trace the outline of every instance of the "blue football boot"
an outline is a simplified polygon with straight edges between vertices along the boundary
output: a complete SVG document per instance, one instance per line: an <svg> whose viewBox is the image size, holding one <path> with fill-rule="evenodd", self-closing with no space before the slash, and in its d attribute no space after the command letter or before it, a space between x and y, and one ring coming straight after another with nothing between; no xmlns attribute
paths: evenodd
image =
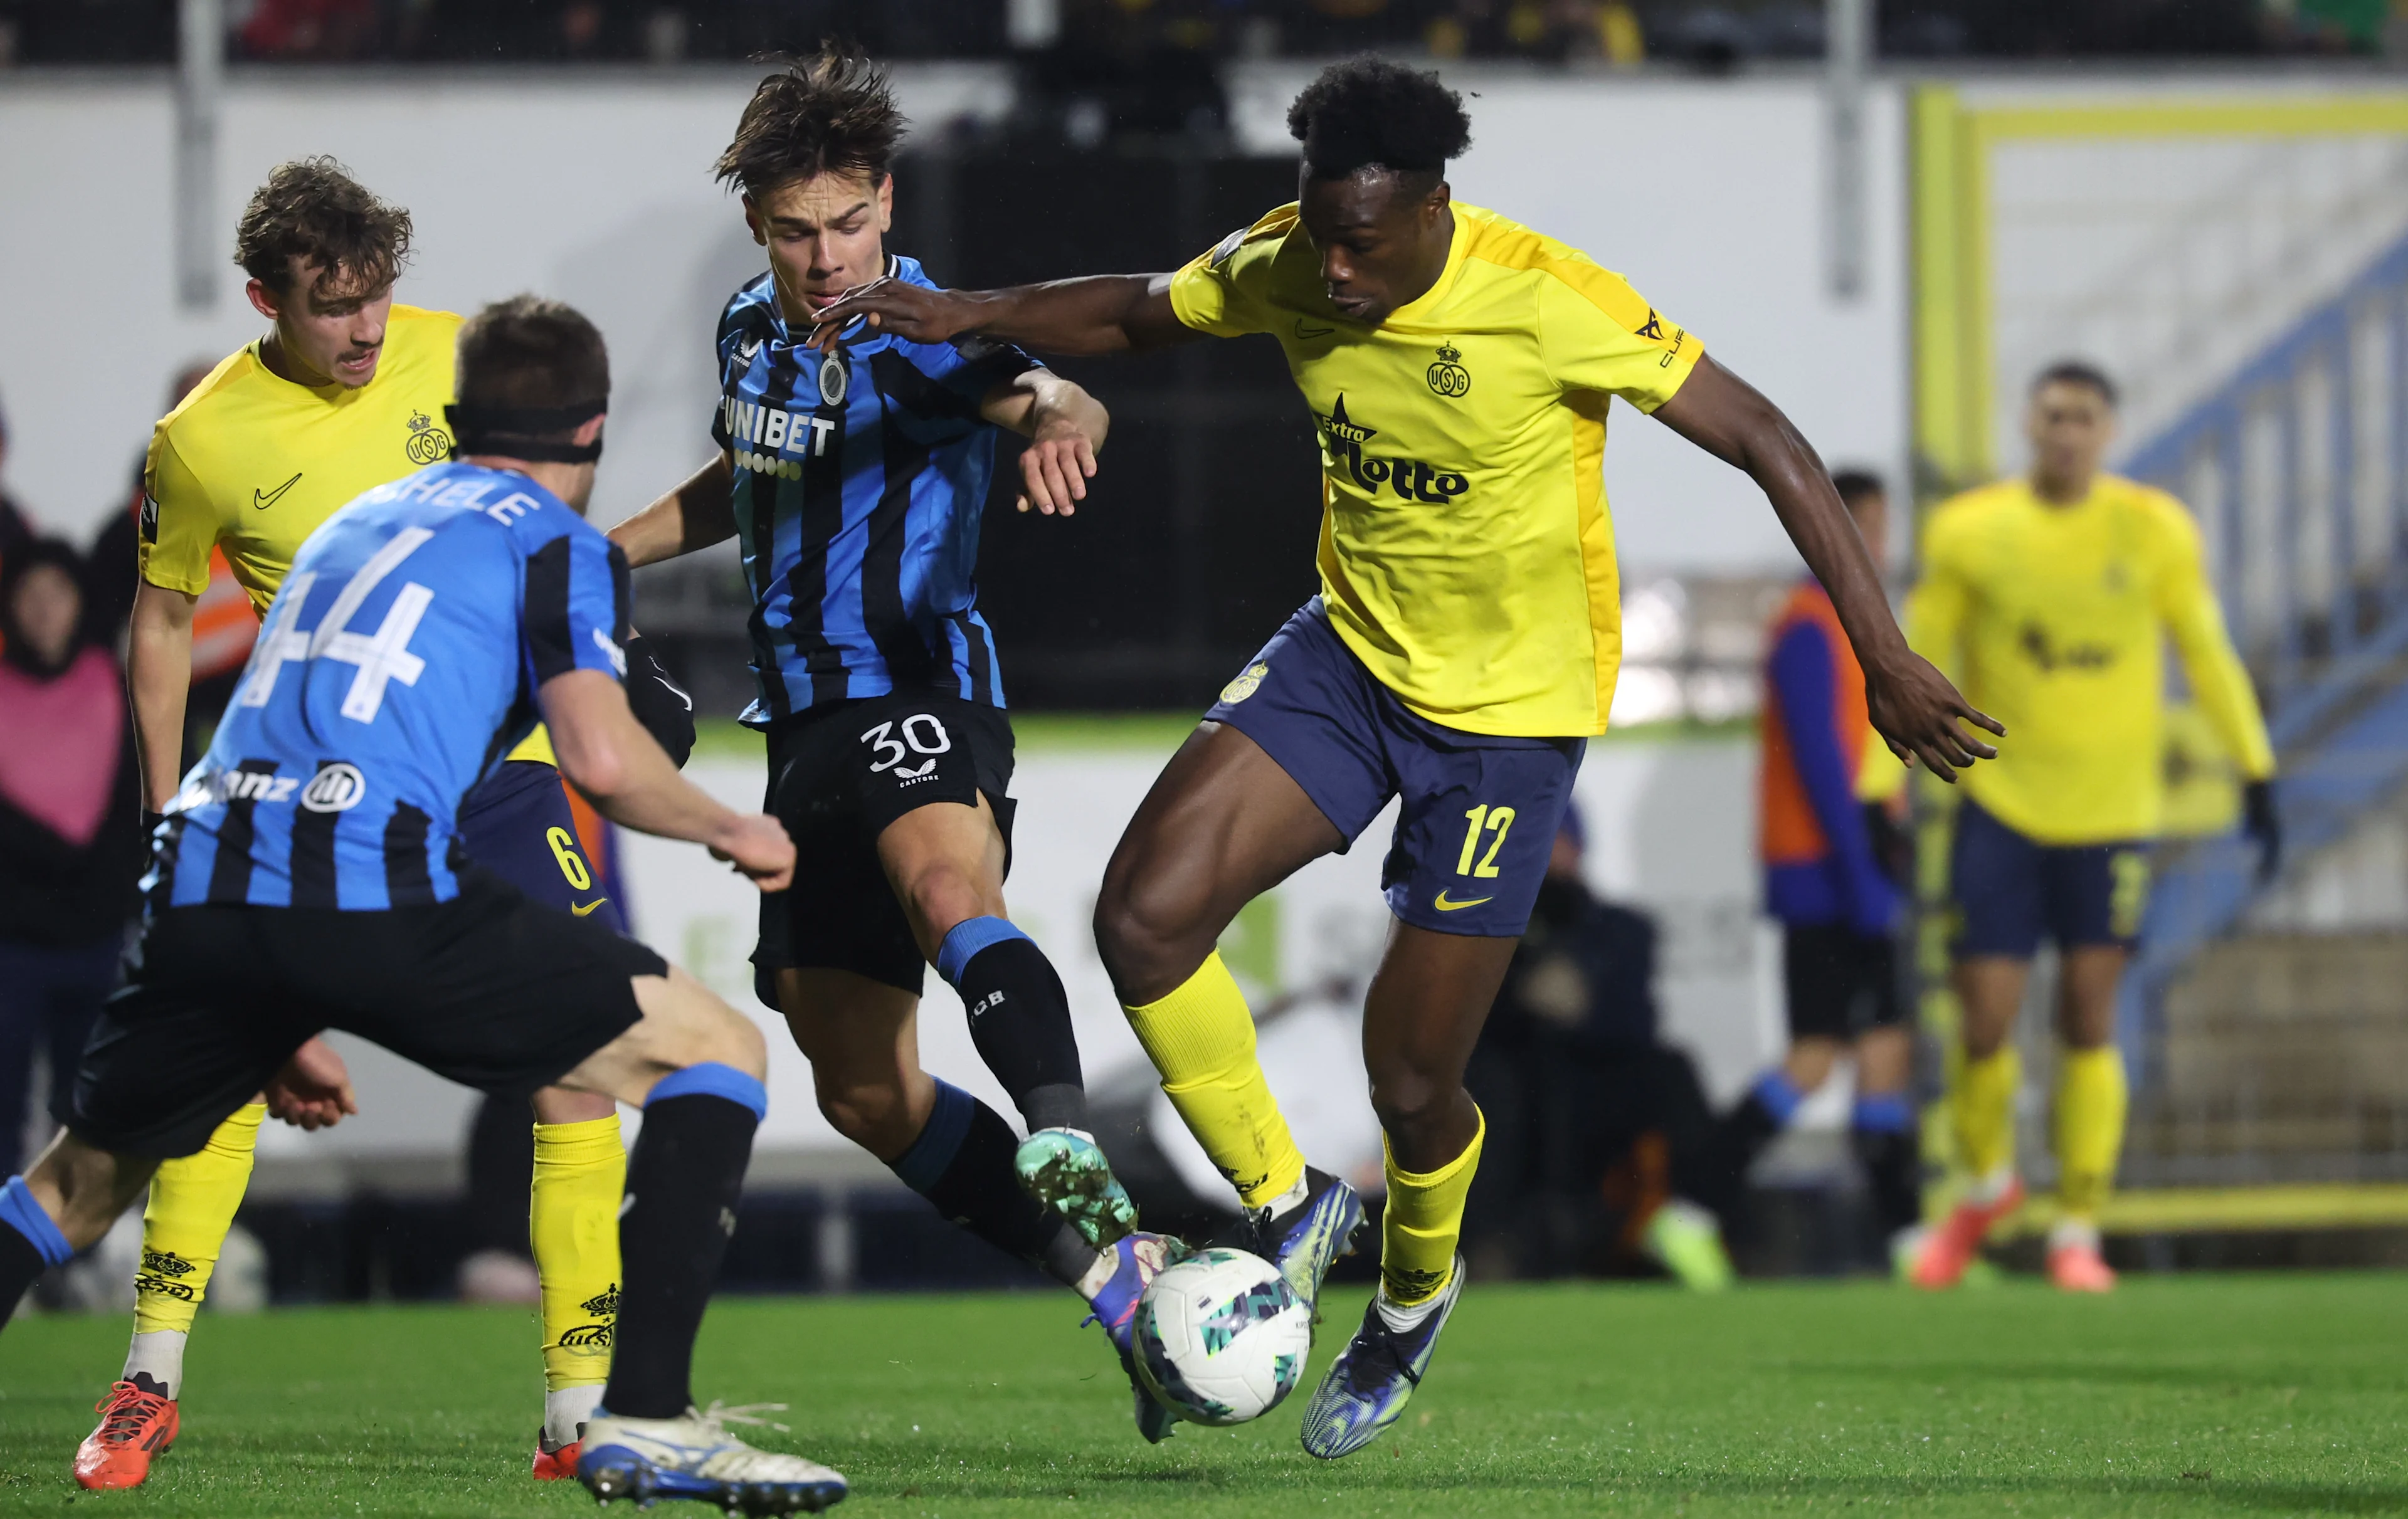
<svg viewBox="0 0 2408 1519"><path fill-rule="evenodd" d="M1299 1297L1314 1307L1314 1323L1319 1324L1318 1295L1327 1273L1338 1257L1352 1253L1354 1236L1364 1221L1364 1209L1358 1194L1350 1184L1329 1174L1309 1167L1304 1174L1309 1189L1305 1200L1274 1218L1268 1208L1252 1213L1247 1221L1258 1252L1273 1262Z"/></svg>
<svg viewBox="0 0 2408 1519"><path fill-rule="evenodd" d="M1318 1458L1332 1461L1364 1448L1398 1419L1425 1375L1439 1338L1464 1286L1466 1264L1458 1254L1450 1281L1422 1321L1410 1330L1393 1329L1382 1314L1377 1295L1366 1310L1362 1326L1323 1379L1304 1412L1299 1435L1306 1453Z"/></svg>
<svg viewBox="0 0 2408 1519"><path fill-rule="evenodd" d="M1118 1240L1109 1250L1116 1258L1115 1273L1089 1302L1092 1310L1089 1321L1101 1324L1118 1354L1132 1387L1138 1430L1150 1444L1168 1439L1179 1421L1175 1414L1154 1398L1138 1376L1133 1348L1135 1315L1144 1291L1159 1272L1191 1253L1181 1240L1166 1236L1136 1232Z"/></svg>
<svg viewBox="0 0 2408 1519"><path fill-rule="evenodd" d="M1096 1250L1108 1250L1136 1228L1138 1212L1104 1154L1091 1137L1077 1130L1056 1127L1037 1130L1018 1146L1013 1166L1025 1191L1071 1224Z"/></svg>
<svg viewBox="0 0 2408 1519"><path fill-rule="evenodd" d="M726 1433L725 1421L762 1424L740 1409L714 1408L707 1413L694 1410L673 1419L622 1418L598 1409L586 1426L576 1476L603 1505L625 1497L645 1509L660 1498L689 1498L712 1504L730 1515L770 1516L820 1512L846 1497L847 1483L839 1473L797 1455L758 1450Z"/></svg>

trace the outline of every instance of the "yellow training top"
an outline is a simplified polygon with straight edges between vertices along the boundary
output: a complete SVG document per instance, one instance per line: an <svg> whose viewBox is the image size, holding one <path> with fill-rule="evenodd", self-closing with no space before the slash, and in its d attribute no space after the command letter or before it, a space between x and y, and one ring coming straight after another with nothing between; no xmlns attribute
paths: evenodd
<svg viewBox="0 0 2408 1519"><path fill-rule="evenodd" d="M155 427L146 462L139 574L149 584L197 595L208 583L211 549L222 546L229 566L263 617L304 540L333 513L366 491L448 457L452 440L443 425L444 408L454 400L454 346L461 317L395 303L390 309L384 346L374 379L363 387L309 387L280 378L265 365L257 340L226 358ZM508 757L553 762L548 736L540 726Z"/></svg>
<svg viewBox="0 0 2408 1519"><path fill-rule="evenodd" d="M1924 532L1924 576L1910 600L1909 633L1914 647L1957 680L1969 701L2006 724L1998 759L1973 765L1963 781L1969 795L2008 825L2046 845L2074 845L2148 838L2160 830L2163 810L2164 637L2171 634L2196 697L2248 779L2271 777L2274 762L2262 716L2203 571L2199 533L2182 504L2163 491L2102 474L2082 503L2059 507L2041 501L2025 480L2003 481L1956 496L1934 510Z"/></svg>
<svg viewBox="0 0 2408 1519"><path fill-rule="evenodd" d="M1450 257L1435 286L1371 329L1339 316L1327 302L1319 256L1291 205L1276 209L1176 273L1169 293L1182 322L1211 335L1274 334L1321 430L1326 515L1318 554L1325 602L1335 630L1375 676L1418 715L1455 729L1494 735L1573 738L1604 732L1620 659L1618 576L1601 469L1610 396L1651 412L1678 391L1702 352L1700 343L1583 253L1480 208L1455 203Z"/></svg>

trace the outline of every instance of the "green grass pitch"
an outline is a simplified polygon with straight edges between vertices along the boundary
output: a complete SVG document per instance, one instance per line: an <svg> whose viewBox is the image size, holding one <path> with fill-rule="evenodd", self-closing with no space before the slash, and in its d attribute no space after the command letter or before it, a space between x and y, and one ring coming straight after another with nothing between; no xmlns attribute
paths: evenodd
<svg viewBox="0 0 2408 1519"><path fill-rule="evenodd" d="M731 1299L713 1308L698 1355L696 1391L708 1400L788 1402L789 1441L847 1472L855 1487L841 1514L1784 1514L1879 1510L1925 1515L2408 1513L2408 1277L2363 1275L2135 1279L2111 1299L2071 1299L2028 1284L1931 1297L1872 1284L1752 1286L1714 1300L1641 1286L1476 1287L1467 1296L1424 1389L1399 1426L1364 1455L1326 1467L1300 1454L1292 1405L1236 1432L1188 1428L1158 1449L1133 1435L1125 1384L1096 1329L1076 1329L1077 1304L1052 1297ZM126 1333L117 1317L21 1320L0 1336L0 1515L566 1515L593 1512L583 1491L524 1476L538 1406L530 1317L504 1311L396 1308L290 1311L202 1322L192 1347L184 1439L137 1494L79 1495L65 1469ZM1360 1314L1360 1292L1332 1301L1316 1369ZM712 1511L664 1504L666 1519Z"/></svg>

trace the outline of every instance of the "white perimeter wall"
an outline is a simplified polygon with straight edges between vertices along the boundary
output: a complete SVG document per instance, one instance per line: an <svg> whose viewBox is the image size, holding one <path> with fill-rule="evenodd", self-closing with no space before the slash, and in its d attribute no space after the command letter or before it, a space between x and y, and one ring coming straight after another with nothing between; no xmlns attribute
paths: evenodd
<svg viewBox="0 0 2408 1519"><path fill-rule="evenodd" d="M277 161L330 151L416 216L419 253L401 292L411 302L463 309L527 288L571 300L597 320L613 344L617 393L595 516L615 521L700 460L710 397L710 333L726 294L763 266L735 208L708 171L756 76L749 69L667 73L268 75L239 70L228 89L220 142L217 225L226 249L243 199ZM1897 467L1905 455L1901 117L1891 93L1879 93L1871 122L1872 286L1858 303L1837 305L1821 289L1821 104L1811 81L1656 82L1465 71L1454 82L1474 91L1475 147L1454 176L1457 193L1588 250L1790 409L1830 459ZM213 312L186 316L173 303L171 93L166 74L74 77L17 73L0 94L0 396L12 426L6 483L42 523L82 537L117 506L174 368L237 347L258 332L229 259ZM1749 482L1634 413L1618 416L1606 467L1626 556L1642 569L1752 569L1789 563L1785 541ZM958 64L899 71L905 106L922 124L1003 109L1010 87L1000 69ZM1257 151L1291 151L1280 116L1311 70L1280 65L1239 71L1231 80L1241 140ZM1197 251L1165 241L1161 267Z"/></svg>

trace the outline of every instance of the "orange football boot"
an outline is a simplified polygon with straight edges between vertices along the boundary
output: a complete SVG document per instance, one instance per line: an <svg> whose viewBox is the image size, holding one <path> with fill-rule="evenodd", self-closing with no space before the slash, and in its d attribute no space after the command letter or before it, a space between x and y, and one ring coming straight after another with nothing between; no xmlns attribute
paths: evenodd
<svg viewBox="0 0 2408 1519"><path fill-rule="evenodd" d="M1960 1200L1939 1227L1932 1231L1914 1267L1910 1279L1916 1287L1935 1290L1955 1287L1976 1258L1990 1228L2020 1207L2027 1194L2019 1178L2014 1178L1994 1200L1986 1204Z"/></svg>
<svg viewBox="0 0 2408 1519"><path fill-rule="evenodd" d="M545 1450L539 1434L538 1453L534 1456L532 1474L536 1481L573 1480L577 1475L581 1441L572 1441L554 1450Z"/></svg>
<svg viewBox="0 0 2408 1519"><path fill-rule="evenodd" d="M2097 1243L2085 1240L2054 1245L2048 1252L2047 1265L2050 1278L2057 1288L2070 1292L2100 1294L2111 1292L2116 1285L2116 1273L2105 1263Z"/></svg>
<svg viewBox="0 0 2408 1519"><path fill-rule="evenodd" d="M86 1490L131 1489L145 1483L153 1458L171 1448L179 1429L178 1402L131 1382L120 1381L94 1408L103 1416L99 1425L79 1448L73 1468L77 1482Z"/></svg>

